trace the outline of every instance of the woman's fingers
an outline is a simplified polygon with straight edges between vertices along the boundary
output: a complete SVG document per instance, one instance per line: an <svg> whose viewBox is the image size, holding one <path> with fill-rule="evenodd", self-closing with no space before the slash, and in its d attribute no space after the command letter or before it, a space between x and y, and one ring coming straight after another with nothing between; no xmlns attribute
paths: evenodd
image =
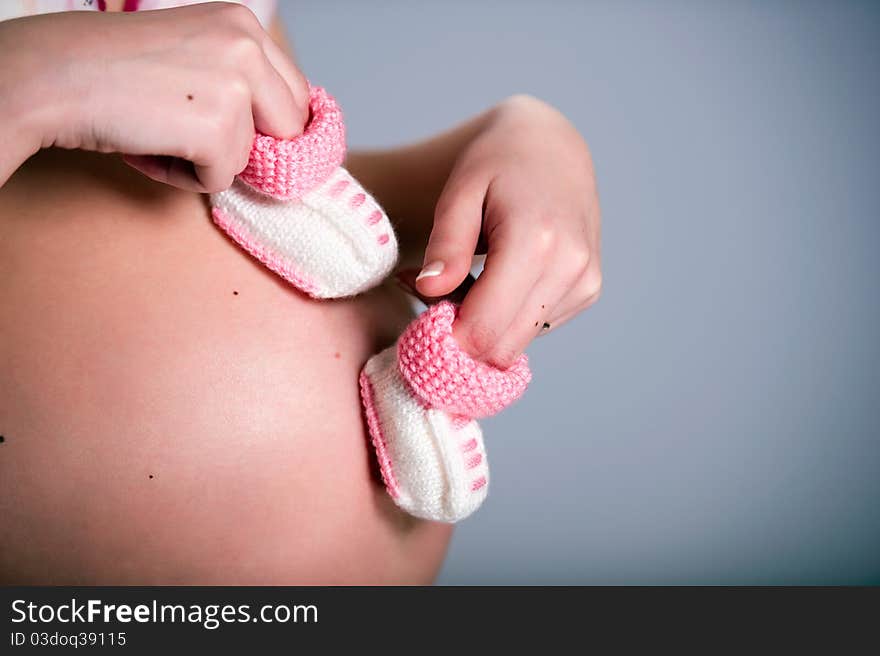
<svg viewBox="0 0 880 656"><path fill-rule="evenodd" d="M400 271L395 274L398 285L408 293L416 297L425 304L428 305L442 301L447 300L460 305L463 301L466 295L475 282L476 278L469 273L461 284L448 294L438 297L430 297L420 293L416 287L416 279L419 273L419 269L411 269L407 268Z"/></svg>
<svg viewBox="0 0 880 656"><path fill-rule="evenodd" d="M510 367L523 352L532 340L544 332L543 328L546 323L552 323L556 310L569 291L570 280L561 276L557 270L550 272L537 282L527 295L522 305L505 332L499 336L495 344L482 358L501 369Z"/></svg>
<svg viewBox="0 0 880 656"><path fill-rule="evenodd" d="M305 119L302 108L294 101L293 93L289 85L268 59L260 42L248 35L240 37L238 41L229 46L225 54L231 75L227 74L224 84L225 102L230 106L246 103L251 111L255 128L261 132L279 138L290 138L302 132Z"/></svg>
<svg viewBox="0 0 880 656"><path fill-rule="evenodd" d="M254 128L249 102L223 113L214 121L201 120L198 114L185 114L182 120L169 123L167 147L158 150L168 154L159 156L141 152L130 152L123 157L125 162L151 179L183 189L200 193L214 193L228 188L232 183L236 174L245 168L254 136Z"/></svg>
<svg viewBox="0 0 880 656"><path fill-rule="evenodd" d="M433 227L425 252L424 265L415 282L416 287L420 293L428 297L439 297L450 293L463 281L470 271L482 224L482 210L488 182L478 174L469 175L465 172L453 172L437 202Z"/></svg>
<svg viewBox="0 0 880 656"><path fill-rule="evenodd" d="M464 299L453 333L468 353L502 369L511 366L535 337L564 322L597 298L601 287L601 270L598 254L592 255L584 241L560 227L568 225L565 212L526 216L516 203L510 207L495 208L486 218L490 229L487 235L488 251L484 270Z"/></svg>
<svg viewBox="0 0 880 656"><path fill-rule="evenodd" d="M149 99L167 115L161 130L150 131L138 123L126 132L126 142L121 149L130 155L125 161L132 167L155 180L191 191L213 193L226 189L247 165L256 130L280 138L290 138L302 133L308 110L308 84L248 9L237 5L205 7L202 22L215 29L192 46L197 53L185 65L172 60L142 71L141 78L145 88L154 90Z"/></svg>
<svg viewBox="0 0 880 656"><path fill-rule="evenodd" d="M219 152L210 145L206 145L207 152L212 153L204 160L194 160L196 175L204 186L206 192L211 193L227 189L232 184L234 177L246 167L254 139L255 133L254 118L249 104L239 107L237 115L231 115L225 130L226 136Z"/></svg>
<svg viewBox="0 0 880 656"><path fill-rule="evenodd" d="M464 282L449 293L430 297L416 288L416 269L403 269L395 276L401 287L427 304L449 300L463 305L453 331L456 338L471 355L501 368L510 367L534 338L560 326L594 303L598 299L601 289L600 265L573 247L543 248L523 246L515 249L514 244L532 241L527 235L503 237L503 229L490 243L490 249L483 274L477 280L468 274ZM538 272L539 279L530 286L531 272Z"/></svg>
<svg viewBox="0 0 880 656"><path fill-rule="evenodd" d="M527 297L541 276L544 266L542 249L534 244L527 231L507 227L514 223L499 223L489 238L488 249L484 270L464 299L452 333L464 350L473 356L495 364L494 360L503 359L497 349L499 342L516 319Z"/></svg>
<svg viewBox="0 0 880 656"><path fill-rule="evenodd" d="M273 41L252 12L245 7L233 5L228 8L229 22L237 28L237 36L224 46L222 52L229 67L237 71L247 82L247 91L253 107L253 117L255 128L261 132L279 138L290 138L302 133L304 125L308 117L308 89L303 77Z"/></svg>
<svg viewBox="0 0 880 656"><path fill-rule="evenodd" d="M126 154L122 156L124 162L147 177L156 181L186 190L203 193L203 186L195 174L192 163L172 156L138 155Z"/></svg>
<svg viewBox="0 0 880 656"><path fill-rule="evenodd" d="M274 42L270 36L266 35L263 42L264 52L269 62L281 77L291 92L294 106L294 122L293 131L289 134L271 135L281 138L291 138L302 133L305 126L309 119L309 105L310 95L309 84L305 76L297 67L286 53Z"/></svg>
<svg viewBox="0 0 880 656"><path fill-rule="evenodd" d="M562 325L581 312L596 303L601 295L602 285L601 267L598 262L591 262L585 274L575 281L565 298L558 306L553 314L547 321L550 325L550 331Z"/></svg>
<svg viewBox="0 0 880 656"><path fill-rule="evenodd" d="M292 138L302 133L307 118L308 106L308 91L299 91L300 97L299 101L295 98L293 89L278 69L273 65L264 49L273 44L268 36L265 36L264 45L255 57L256 63L252 70L246 72L250 79L250 88L254 126L259 132L278 138Z"/></svg>

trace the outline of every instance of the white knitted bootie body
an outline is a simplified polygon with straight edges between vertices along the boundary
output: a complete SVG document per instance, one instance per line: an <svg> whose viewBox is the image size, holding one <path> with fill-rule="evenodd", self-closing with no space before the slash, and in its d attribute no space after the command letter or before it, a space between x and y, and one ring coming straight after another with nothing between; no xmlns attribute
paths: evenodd
<svg viewBox="0 0 880 656"><path fill-rule="evenodd" d="M276 273L301 290L316 298L336 298L356 295L380 283L392 271L397 259L397 243L393 229L383 209L341 165L345 155L344 128L341 112L333 99L322 89L311 88L311 118L302 136L289 140L280 140L261 134L255 140L248 165L228 190L210 195L213 221L244 249Z"/></svg>
<svg viewBox="0 0 880 656"><path fill-rule="evenodd" d="M360 376L361 395L371 439L387 491L399 508L417 517L451 523L467 517L481 505L488 492L489 474L487 456L481 429L474 418L494 414L520 396L531 379L525 355L510 368L503 371L476 361L459 349L450 332L457 310L450 302L434 305L412 322L395 345L370 358Z"/></svg>
<svg viewBox="0 0 880 656"><path fill-rule="evenodd" d="M453 416L441 410L427 408L413 396L398 369L396 347L390 347L369 360L360 377L361 393L373 445L387 491L400 508L417 517L446 522L455 522L469 515L481 505L488 491L489 473L481 429L475 420Z"/></svg>

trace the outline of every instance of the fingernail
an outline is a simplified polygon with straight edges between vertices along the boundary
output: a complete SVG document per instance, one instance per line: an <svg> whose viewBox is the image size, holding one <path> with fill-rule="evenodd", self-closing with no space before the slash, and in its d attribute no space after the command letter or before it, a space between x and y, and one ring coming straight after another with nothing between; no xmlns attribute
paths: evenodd
<svg viewBox="0 0 880 656"><path fill-rule="evenodd" d="M434 261L425 265L421 270L415 280L417 281L424 278L435 277L441 274L444 268L444 263L441 261Z"/></svg>

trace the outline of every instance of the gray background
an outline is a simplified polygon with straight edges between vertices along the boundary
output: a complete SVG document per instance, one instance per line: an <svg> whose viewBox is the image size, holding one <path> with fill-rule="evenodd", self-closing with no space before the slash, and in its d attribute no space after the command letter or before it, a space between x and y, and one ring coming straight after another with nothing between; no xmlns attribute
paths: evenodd
<svg viewBox="0 0 880 656"><path fill-rule="evenodd" d="M604 296L596 307L530 348L535 380L522 402L485 424L493 472L492 491L482 510L459 527L439 583L880 583L880 225L880 45L880 5L834 2L324 2L282 2L282 11L305 73L337 95L346 111L351 146L388 146L436 132L516 92L530 92L561 108L588 138L596 161L604 216Z"/></svg>

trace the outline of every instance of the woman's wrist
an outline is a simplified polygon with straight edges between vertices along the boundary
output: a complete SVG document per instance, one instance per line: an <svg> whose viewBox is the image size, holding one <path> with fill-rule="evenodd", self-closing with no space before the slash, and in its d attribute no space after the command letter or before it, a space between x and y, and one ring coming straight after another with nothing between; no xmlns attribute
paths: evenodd
<svg viewBox="0 0 880 656"><path fill-rule="evenodd" d="M22 88L10 86L13 90L8 93L0 93L0 186L2 186L18 167L41 148L43 141L43 136L34 112L28 109L28 99ZM0 88L7 85L0 83Z"/></svg>
<svg viewBox="0 0 880 656"><path fill-rule="evenodd" d="M2 146L0 157L0 185L28 158L42 148L53 145L66 120L72 125L78 123L79 108L75 107L77 98L83 94L73 94L66 69L68 62L52 61L51 53L34 45L51 38L45 35L38 22L46 17L35 17L2 22L0 26L0 40L5 46L3 56L0 60L0 139Z"/></svg>

